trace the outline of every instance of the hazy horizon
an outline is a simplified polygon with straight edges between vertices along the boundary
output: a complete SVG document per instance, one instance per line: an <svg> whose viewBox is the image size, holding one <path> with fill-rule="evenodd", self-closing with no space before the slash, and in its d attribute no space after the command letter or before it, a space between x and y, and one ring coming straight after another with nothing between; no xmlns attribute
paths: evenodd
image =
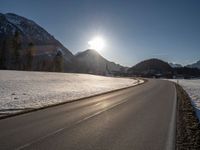
<svg viewBox="0 0 200 150"><path fill-rule="evenodd" d="M51 1L44 0L38 1L23 0L17 1L11 1L1 0L0 11L2 13L15 13L18 15L23 16L34 21L50 33L74 54L80 51L83 51L89 48L88 41L97 36L101 36L105 42L105 47L99 53L104 57L109 60L125 66L132 66L143 60L151 58L158 58L168 62L178 63L184 65L196 62L200 59L200 35L200 1L193 0L189 1L184 0L170 1L164 1L152 0L151 2L146 0L140 1L136 0L130 1L111 0L109 1L103 0L99 1L93 0L85 0Z"/></svg>

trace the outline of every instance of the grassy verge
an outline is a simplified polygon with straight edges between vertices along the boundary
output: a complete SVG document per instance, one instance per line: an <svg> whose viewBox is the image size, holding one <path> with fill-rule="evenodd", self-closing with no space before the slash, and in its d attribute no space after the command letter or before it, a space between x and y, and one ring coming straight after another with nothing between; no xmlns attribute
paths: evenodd
<svg viewBox="0 0 200 150"><path fill-rule="evenodd" d="M183 89L182 87L176 84L178 101L177 102L177 118L176 137L176 149L179 150L200 150L200 125L196 116L195 111L191 103L190 97L188 95Z"/></svg>

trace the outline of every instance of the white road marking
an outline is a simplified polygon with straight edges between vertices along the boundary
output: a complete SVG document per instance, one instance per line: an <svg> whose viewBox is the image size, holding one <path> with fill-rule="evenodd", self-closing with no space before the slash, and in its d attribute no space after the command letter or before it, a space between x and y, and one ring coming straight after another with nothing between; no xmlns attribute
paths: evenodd
<svg viewBox="0 0 200 150"><path fill-rule="evenodd" d="M169 130L167 140L166 146L166 150L175 150L175 144L176 128L176 116L177 100L177 94L175 85L174 84L175 93L174 97L174 101L172 111L172 115L169 126Z"/></svg>

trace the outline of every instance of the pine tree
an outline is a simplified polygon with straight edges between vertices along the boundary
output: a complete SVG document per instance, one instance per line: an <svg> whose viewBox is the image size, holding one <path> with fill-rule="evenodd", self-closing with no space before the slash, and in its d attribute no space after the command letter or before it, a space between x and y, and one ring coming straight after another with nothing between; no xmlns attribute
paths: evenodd
<svg viewBox="0 0 200 150"><path fill-rule="evenodd" d="M6 69L6 64L5 66L6 62L6 40L3 40L2 45L0 48L0 69Z"/></svg>
<svg viewBox="0 0 200 150"><path fill-rule="evenodd" d="M33 49L34 45L32 42L28 44L28 50L26 55L27 59L27 68L28 70L32 70L33 54Z"/></svg>
<svg viewBox="0 0 200 150"><path fill-rule="evenodd" d="M12 53L13 57L12 55L13 63L14 64L16 69L19 69L20 65L20 57L19 59L20 55L20 52L19 52L21 48L21 46L20 35L18 31L16 31L14 35L13 42L13 55Z"/></svg>
<svg viewBox="0 0 200 150"><path fill-rule="evenodd" d="M63 66L64 62L63 57L61 52L59 51L56 55L54 59L55 68L54 66L55 69L53 69L57 72L63 72Z"/></svg>

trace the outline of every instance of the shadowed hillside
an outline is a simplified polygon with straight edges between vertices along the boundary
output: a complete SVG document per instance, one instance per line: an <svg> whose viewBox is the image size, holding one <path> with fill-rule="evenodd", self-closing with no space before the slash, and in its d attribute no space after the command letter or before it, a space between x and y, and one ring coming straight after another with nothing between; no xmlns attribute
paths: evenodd
<svg viewBox="0 0 200 150"><path fill-rule="evenodd" d="M41 27L34 22L30 20L12 13L2 14L0 12L0 69L5 69L26 70L30 70L53 71L64 71L67 69L66 67L70 62L73 57L73 54L51 35Z"/></svg>
<svg viewBox="0 0 200 150"><path fill-rule="evenodd" d="M146 77L172 77L173 71L172 67L166 62L163 61L158 59L148 59L150 60L146 60L139 63L129 69L128 70L129 75L134 75Z"/></svg>
<svg viewBox="0 0 200 150"><path fill-rule="evenodd" d="M73 71L76 72L83 73L87 73L103 75L119 75L122 73L126 73L124 72L128 69L127 68L113 62L108 61L108 60L101 56L98 52L94 50L88 49L88 50L81 52L80 52L76 55L75 56L73 60Z"/></svg>

